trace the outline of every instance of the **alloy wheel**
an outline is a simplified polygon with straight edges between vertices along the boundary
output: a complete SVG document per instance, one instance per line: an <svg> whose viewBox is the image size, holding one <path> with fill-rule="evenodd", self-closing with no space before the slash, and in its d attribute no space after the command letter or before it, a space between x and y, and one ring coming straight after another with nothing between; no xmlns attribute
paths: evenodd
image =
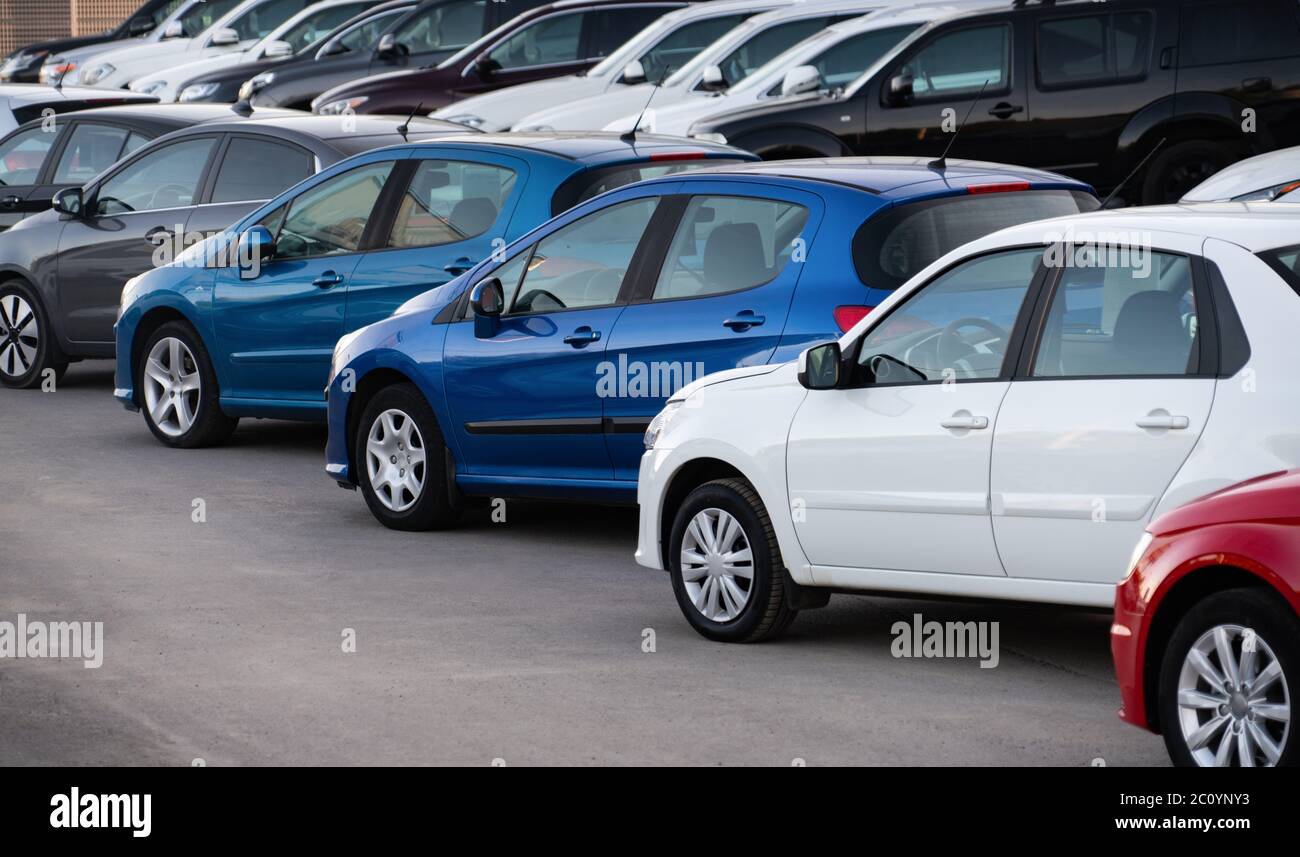
<svg viewBox="0 0 1300 857"><path fill-rule="evenodd" d="M15 293L0 298L0 369L6 376L16 378L28 374L35 362L39 352L40 338L39 324L32 308L24 298Z"/></svg>
<svg viewBox="0 0 1300 857"><path fill-rule="evenodd" d="M380 503L393 512L402 512L412 507L420 498L426 474L426 454L423 438L414 420L401 410L389 409L379 414L374 421L367 436L366 449L366 464L371 486Z"/></svg>
<svg viewBox="0 0 1300 857"><path fill-rule="evenodd" d="M730 513L718 508L708 508L697 513L683 533L680 555L680 572L690 601L704 618L720 623L734 620L742 613L749 600L753 585L754 570L751 546L742 526Z"/></svg>
<svg viewBox="0 0 1300 857"><path fill-rule="evenodd" d="M187 433L193 425L198 413L201 397L201 380L197 363L190 349L179 338L167 337L156 342L147 357L144 369L144 390L145 404L153 424L164 434L170 437L178 437Z"/></svg>

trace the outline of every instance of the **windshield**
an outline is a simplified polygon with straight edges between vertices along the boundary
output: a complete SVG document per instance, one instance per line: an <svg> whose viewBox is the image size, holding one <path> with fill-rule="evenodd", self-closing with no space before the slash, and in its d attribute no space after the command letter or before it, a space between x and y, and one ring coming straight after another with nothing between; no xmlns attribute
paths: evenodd
<svg viewBox="0 0 1300 857"><path fill-rule="evenodd" d="M821 78L821 89L839 89L847 86L921 25L917 23L857 33L843 38L827 47L827 37L835 38L835 31L824 31L805 40L795 47L783 53L754 72L732 91L739 93L761 86L773 86L770 95L779 95L785 72L797 65L809 65L816 68Z"/></svg>
<svg viewBox="0 0 1300 857"><path fill-rule="evenodd" d="M193 37L198 35L237 6L240 0L202 0L186 11L178 17L184 37Z"/></svg>
<svg viewBox="0 0 1300 857"><path fill-rule="evenodd" d="M660 19L593 69L589 74L595 76L611 73L617 74L632 60L641 62L647 82L657 82L670 73L682 68L702 51L755 13L747 11L689 21L669 31L672 24Z"/></svg>
<svg viewBox="0 0 1300 857"><path fill-rule="evenodd" d="M365 2L357 2L344 5L315 10L291 26L281 31L276 40L286 42L296 52L316 42L330 33L339 25L364 9L369 4Z"/></svg>
<svg viewBox="0 0 1300 857"><path fill-rule="evenodd" d="M246 42L263 38L298 12L306 5L304 0L270 0L249 9L228 24L238 35L239 42Z"/></svg>
<svg viewBox="0 0 1300 857"><path fill-rule="evenodd" d="M755 70L786 50L830 25L842 16L828 15L780 22L752 32L718 60L717 56L720 51L707 51L700 54L681 72L670 77L666 84L690 85L694 78L694 74L686 75L687 68L697 65L697 61L703 60L703 64L717 65L721 71L724 83L729 87L735 85L747 77Z"/></svg>
<svg viewBox="0 0 1300 857"><path fill-rule="evenodd" d="M760 25L750 20L735 27L722 39L710 46L709 50L702 51L665 81L665 86L679 86L690 80L706 66L713 63L723 47L721 42L726 41L726 48L734 45L744 39L751 37Z"/></svg>

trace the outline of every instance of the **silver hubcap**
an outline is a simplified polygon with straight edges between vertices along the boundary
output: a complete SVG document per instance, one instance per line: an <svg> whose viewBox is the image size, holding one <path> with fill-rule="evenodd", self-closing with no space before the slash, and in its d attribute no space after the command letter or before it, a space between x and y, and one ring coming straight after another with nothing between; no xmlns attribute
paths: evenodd
<svg viewBox="0 0 1300 857"><path fill-rule="evenodd" d="M18 377L27 374L35 362L39 344L39 326L33 310L23 298L14 293L0 298L0 371L10 377Z"/></svg>
<svg viewBox="0 0 1300 857"><path fill-rule="evenodd" d="M395 512L406 511L419 500L424 482L426 457L423 439L414 421L401 410L389 409L380 414L373 423L368 434L366 446L367 471L374 493L385 507Z"/></svg>
<svg viewBox="0 0 1300 857"><path fill-rule="evenodd" d="M680 559L681 574L689 598L697 610L706 618L716 622L727 622L739 617L749 599L753 581L753 560L749 541L739 522L727 512L715 507L698 512L688 526L682 540Z"/></svg>
<svg viewBox="0 0 1300 857"><path fill-rule="evenodd" d="M1182 735L1195 761L1202 766L1274 766L1284 752L1289 731L1289 690L1280 663L1267 643L1251 630L1237 625L1223 625L1210 629L1197 640L1186 655L1178 681L1178 713Z"/></svg>
<svg viewBox="0 0 1300 857"><path fill-rule="evenodd" d="M171 437L182 436L191 429L198 412L201 393L201 382L196 361L187 346L177 338L168 337L158 341L149 352L144 368L144 388L145 404L150 420L164 434Z"/></svg>

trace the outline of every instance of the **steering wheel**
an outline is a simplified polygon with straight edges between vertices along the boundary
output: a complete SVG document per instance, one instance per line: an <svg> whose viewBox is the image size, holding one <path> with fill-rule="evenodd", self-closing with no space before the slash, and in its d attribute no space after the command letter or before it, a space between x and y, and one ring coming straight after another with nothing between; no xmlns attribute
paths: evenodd
<svg viewBox="0 0 1300 857"><path fill-rule="evenodd" d="M161 185L155 190L150 199L149 208L162 207L173 207L171 206L156 206L160 196L167 192L173 193L176 198L176 204L179 205L182 197L188 192L188 187L176 183Z"/></svg>
<svg viewBox="0 0 1300 857"><path fill-rule="evenodd" d="M974 348L963 338L959 335L959 331L968 327L977 327L986 331L1002 342L1002 351L994 352L1000 354L1004 353L1008 336L1007 331L986 319L975 317L958 318L949 323L939 335L936 344L936 356L941 366L952 367L964 357L974 352Z"/></svg>
<svg viewBox="0 0 1300 857"><path fill-rule="evenodd" d="M529 291L516 300L515 307L526 312L532 312L539 311L535 304L538 298L550 299L555 305L554 309L563 309L567 307L558 297L548 290L537 288Z"/></svg>
<svg viewBox="0 0 1300 857"><path fill-rule="evenodd" d="M120 199L113 197L106 196L98 198L96 205L97 210L102 213L105 213L106 207L109 203L115 204L121 207L124 211L115 213L124 213L133 212L135 209Z"/></svg>

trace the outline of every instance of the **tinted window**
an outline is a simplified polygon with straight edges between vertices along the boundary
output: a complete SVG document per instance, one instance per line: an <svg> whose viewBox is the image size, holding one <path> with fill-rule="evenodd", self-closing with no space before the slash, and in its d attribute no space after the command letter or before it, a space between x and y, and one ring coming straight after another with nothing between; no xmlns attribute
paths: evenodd
<svg viewBox="0 0 1300 857"><path fill-rule="evenodd" d="M298 196L292 203L276 241L275 259L337 255L358 250L365 228L378 197L393 166L392 161L357 167L332 178Z"/></svg>
<svg viewBox="0 0 1300 857"><path fill-rule="evenodd" d="M465 240L484 233L495 223L515 184L515 173L511 170L493 165L443 160L425 160L420 163L399 205L388 242L389 247L435 246Z"/></svg>
<svg viewBox="0 0 1300 857"><path fill-rule="evenodd" d="M82 122L75 128L59 159L52 181L59 184L83 184L109 167L121 157L129 132L123 128Z"/></svg>
<svg viewBox="0 0 1300 857"><path fill-rule="evenodd" d="M1098 206L1097 200L1088 194L1066 191L1031 191L1015 193L971 194L915 203L888 210L862 224L853 240L853 257L858 276L868 287L892 290L901 285L926 266L956 247L1000 229L1035 220L1093 210Z"/></svg>
<svg viewBox="0 0 1300 857"><path fill-rule="evenodd" d="M748 289L771 281L789 264L795 244L808 218L808 210L802 206L786 202L738 197L699 197L690 200L680 222L654 291L654 299L699 297Z"/></svg>
<svg viewBox="0 0 1300 857"><path fill-rule="evenodd" d="M212 195L212 202L222 202L269 199L314 173L314 157L306 151L295 146L271 141L237 137L231 140L218 172Z"/></svg>
<svg viewBox="0 0 1300 857"><path fill-rule="evenodd" d="M1033 369L1035 377L1059 377L1177 375L1195 371L1197 318L1189 261L1184 257L1142 250L1120 253L1116 247L1115 259L1105 260L1106 266L1065 268L1050 304Z"/></svg>
<svg viewBox="0 0 1300 857"><path fill-rule="evenodd" d="M648 81L657 81L663 78L671 71L679 70L703 49L747 18L750 13L742 13L687 23L675 30L660 41L640 58Z"/></svg>
<svg viewBox="0 0 1300 857"><path fill-rule="evenodd" d="M733 85L741 81L751 72L802 40L835 22L836 17L829 16L789 22L773 26L757 34L739 46L717 63L727 84Z"/></svg>
<svg viewBox="0 0 1300 857"><path fill-rule="evenodd" d="M379 38L388 27L403 11L395 10L389 13L378 15L359 24L337 37L333 44L341 46L347 51L353 51L367 49L375 45Z"/></svg>
<svg viewBox="0 0 1300 857"><path fill-rule="evenodd" d="M1300 247L1290 247L1277 250L1263 252L1258 255L1272 268L1300 295Z"/></svg>
<svg viewBox="0 0 1300 857"><path fill-rule="evenodd" d="M396 39L413 53L432 52L462 48L483 35L486 0L461 0L457 2L441 4L425 10L403 24L396 32Z"/></svg>
<svg viewBox="0 0 1300 857"><path fill-rule="evenodd" d="M1300 54L1300 27L1297 17L1300 12L1294 0L1263 0L1249 3L1238 0L1224 0L1224 2L1188 4L1180 5L1181 18L1180 65L1186 67L1266 59Z"/></svg>
<svg viewBox="0 0 1300 857"><path fill-rule="evenodd" d="M998 378L1001 372L1011 334L1026 295L1044 254L1041 248L996 253L968 261L938 276L903 302L865 336L858 355L859 377L871 383L888 383Z"/></svg>
<svg viewBox="0 0 1300 857"><path fill-rule="evenodd" d="M368 4L363 2L331 7L319 10L302 20L280 36L280 40L289 43L295 52L321 39L341 24L365 9Z"/></svg>
<svg viewBox="0 0 1300 857"><path fill-rule="evenodd" d="M637 8L633 7L596 12L592 17L592 32L587 53L588 58L602 58L606 56L663 14L665 10L661 8Z"/></svg>
<svg viewBox="0 0 1300 857"><path fill-rule="evenodd" d="M916 98L943 97L964 94L975 95L987 83L986 91L991 93L1004 89L1009 82L1011 28L1005 24L959 30L940 35L922 48L907 61L901 70L913 77L913 92Z"/></svg>
<svg viewBox="0 0 1300 857"><path fill-rule="evenodd" d="M1151 19L1148 12L1055 19L1041 22L1038 29L1037 60L1039 83L1044 86L1057 87L1134 77L1144 74L1150 45Z"/></svg>
<svg viewBox="0 0 1300 857"><path fill-rule="evenodd" d="M137 132L131 132L127 140L119 157L125 157L138 149L146 143L149 142L149 138Z"/></svg>
<svg viewBox="0 0 1300 857"><path fill-rule="evenodd" d="M237 6L241 0L209 0L206 2L197 4L181 15L178 20L182 26L183 36L188 37L193 37L198 35Z"/></svg>
<svg viewBox="0 0 1300 857"><path fill-rule="evenodd" d="M595 169L582 172L565 182L553 197L552 214L556 215L573 207L579 203L602 193L639 181L709 167L740 163L732 159L701 159L692 160L638 163Z"/></svg>
<svg viewBox="0 0 1300 857"><path fill-rule="evenodd" d="M573 62L580 59L581 34L583 14L575 13L546 18L524 28L508 38L491 51L489 56L502 69L511 69L566 62Z"/></svg>
<svg viewBox="0 0 1300 857"><path fill-rule="evenodd" d="M562 228L538 243L528 264L527 271L511 304L513 313L546 312L569 308L609 305L615 302L642 235L657 205L657 199L643 199L626 202L600 210Z"/></svg>
<svg viewBox="0 0 1300 857"><path fill-rule="evenodd" d="M248 11L228 25L238 33L240 42L261 39L309 4L303 0L269 0L269 1Z"/></svg>
<svg viewBox="0 0 1300 857"><path fill-rule="evenodd" d="M852 82L896 45L916 29L920 25L911 24L902 26L862 33L847 38L818 56L809 63L819 70L824 88L841 88Z"/></svg>
<svg viewBox="0 0 1300 857"><path fill-rule="evenodd" d="M101 184L97 193L97 214L108 215L194 205L197 200L198 184L214 143L211 137L166 145L140 157Z"/></svg>
<svg viewBox="0 0 1300 857"><path fill-rule="evenodd" d="M0 145L0 186L34 185L46 157L58 134L44 131L40 128L33 128L14 135Z"/></svg>
<svg viewBox="0 0 1300 857"><path fill-rule="evenodd" d="M149 14L142 16L149 18L153 23L155 27L172 14L181 4L184 0L167 0L169 1Z"/></svg>

